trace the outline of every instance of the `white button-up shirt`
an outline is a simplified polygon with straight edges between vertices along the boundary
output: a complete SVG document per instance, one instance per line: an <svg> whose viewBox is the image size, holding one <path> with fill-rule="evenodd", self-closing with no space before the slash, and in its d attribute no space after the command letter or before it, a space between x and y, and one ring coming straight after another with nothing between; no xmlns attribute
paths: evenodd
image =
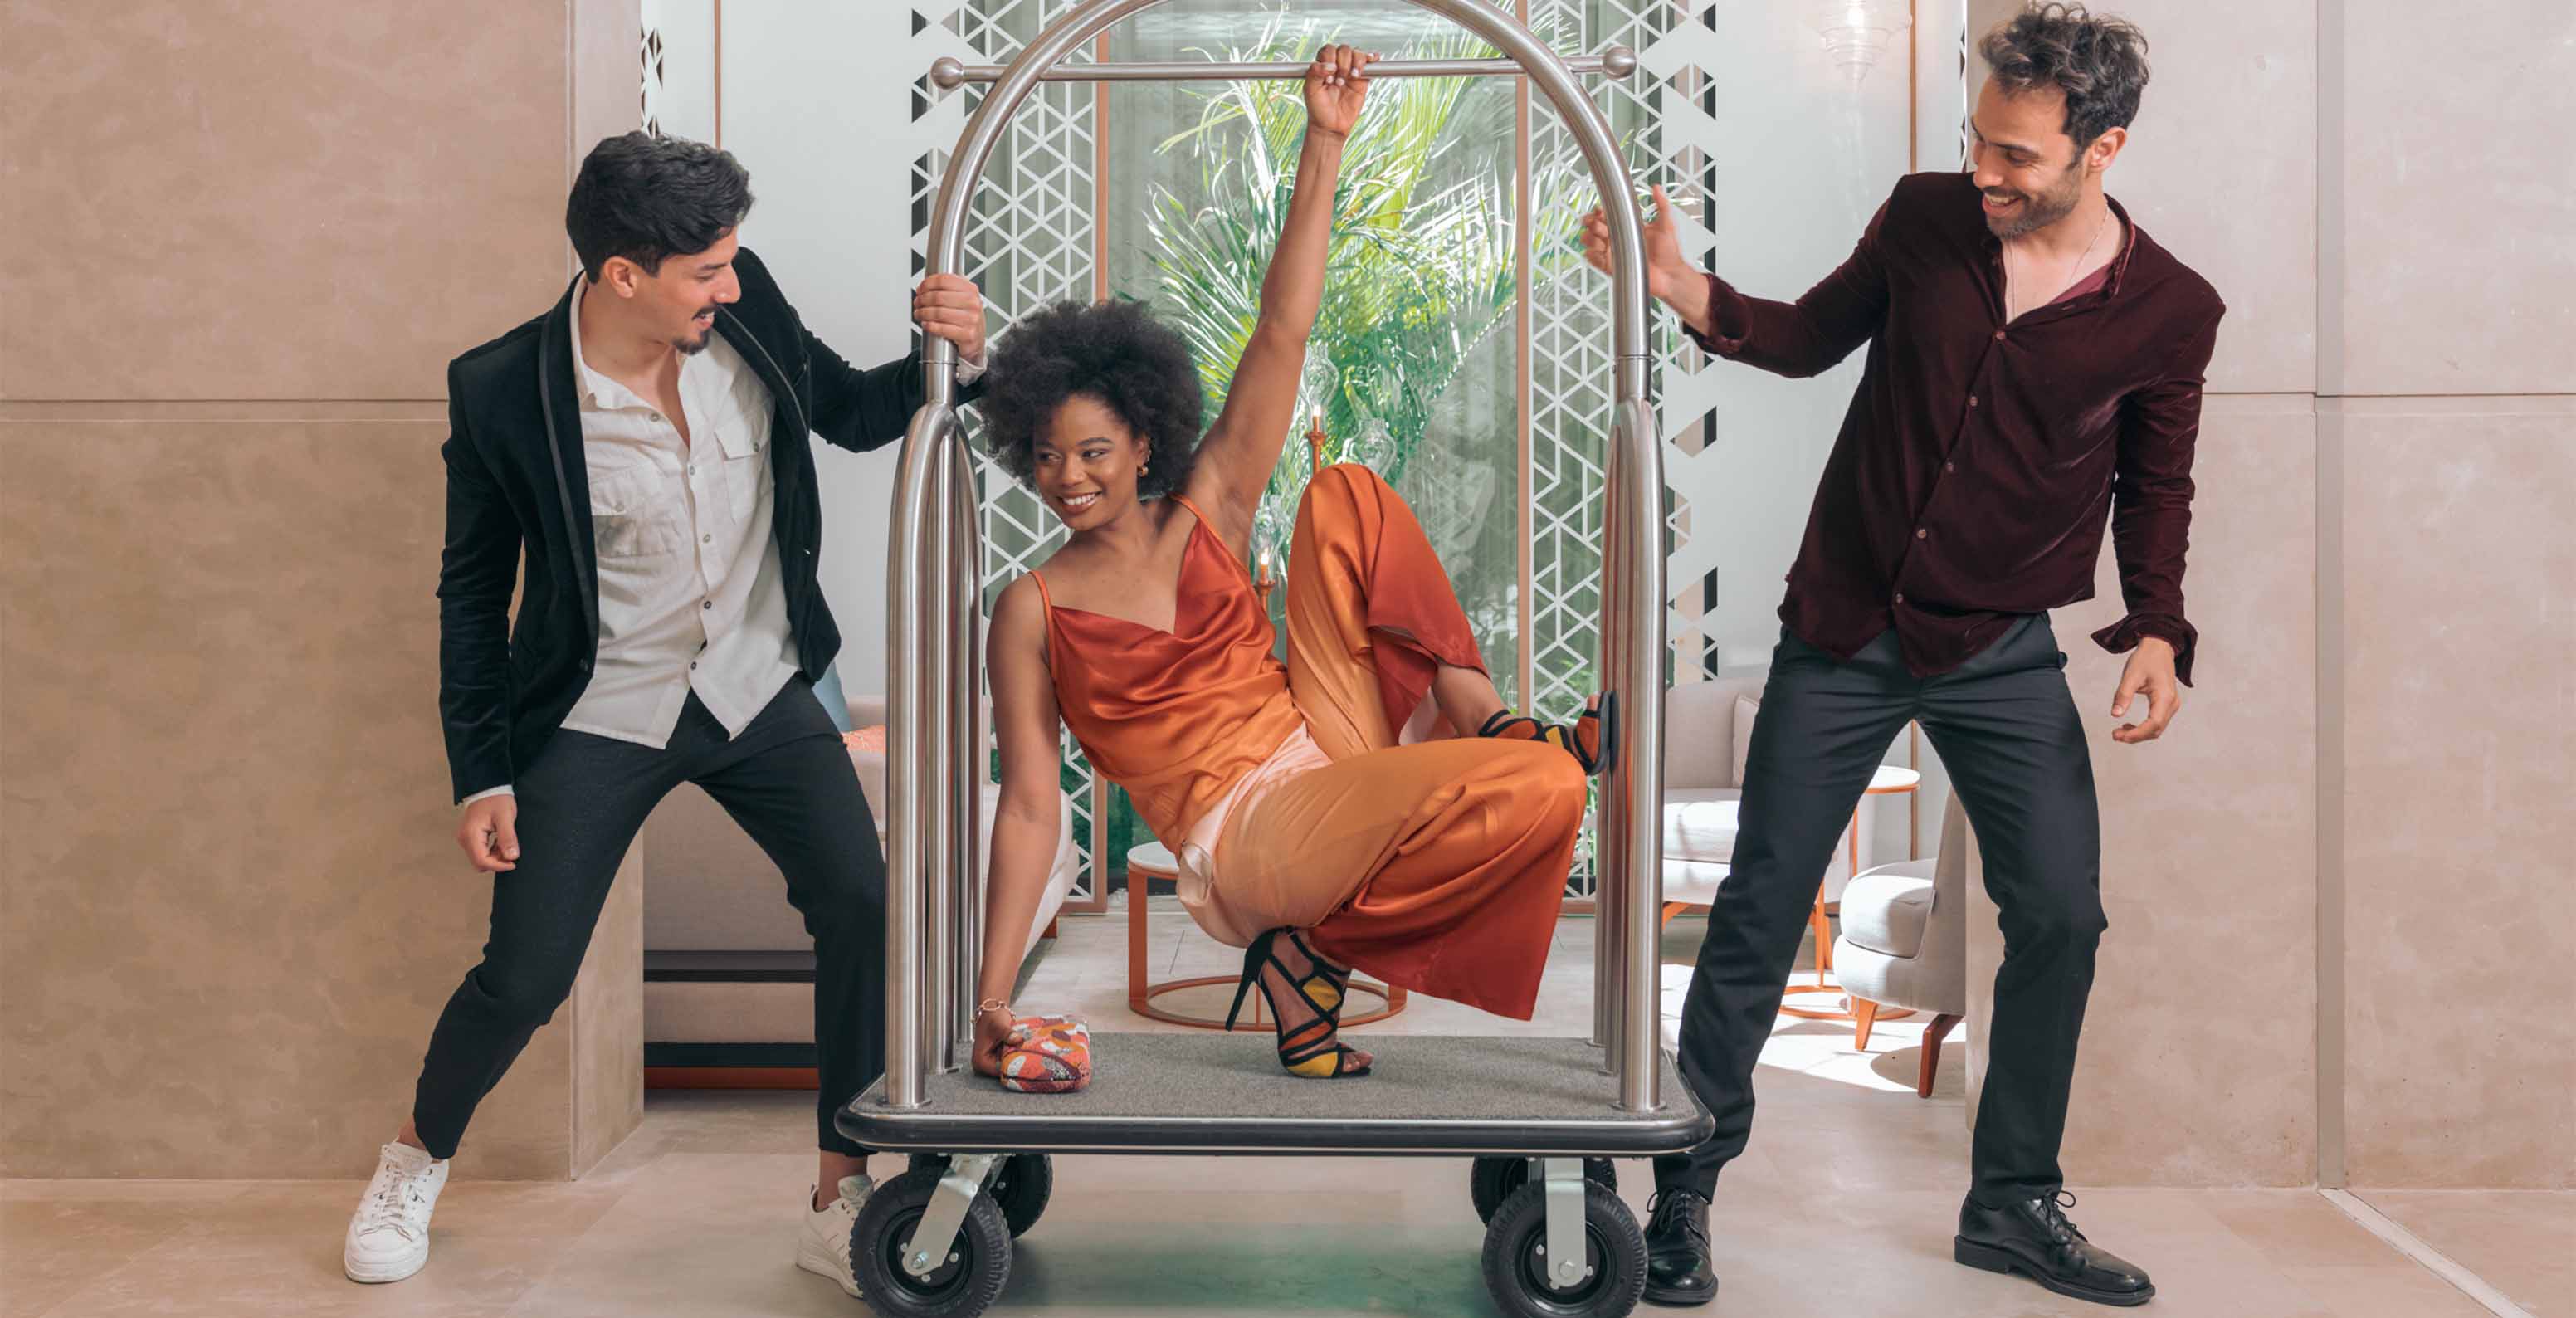
<svg viewBox="0 0 2576 1318"><path fill-rule="evenodd" d="M574 299L572 341L598 568L599 651L590 680L562 727L664 749L692 690L731 736L740 733L798 669L773 526L770 392L719 332L700 353L681 356L677 393L690 432L687 441L655 405L588 365L580 350L580 298Z"/></svg>
<svg viewBox="0 0 2576 1318"><path fill-rule="evenodd" d="M586 363L579 331L586 288L572 302L572 350L596 552L599 630L597 657L587 685L561 727L663 750L692 691L729 734L738 736L799 669L773 527L772 397L738 352L717 332L703 351L681 357L678 393L690 436L685 440L659 407ZM510 791L504 786L468 799Z"/></svg>

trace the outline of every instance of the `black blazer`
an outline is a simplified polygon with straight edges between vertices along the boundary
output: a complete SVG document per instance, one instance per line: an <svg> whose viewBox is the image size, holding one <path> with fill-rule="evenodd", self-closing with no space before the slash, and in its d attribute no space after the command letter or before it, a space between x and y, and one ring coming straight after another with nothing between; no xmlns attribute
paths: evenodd
<svg viewBox="0 0 2576 1318"><path fill-rule="evenodd" d="M513 782L565 718L588 683L598 638L597 570L570 333L571 302L579 276L550 311L451 361L448 372L451 435L441 448L447 472L446 533L440 572L440 709L456 798ZM780 553L788 616L804 675L818 681L837 653L841 637L816 581L822 520L809 433L850 450L867 451L901 439L923 398L919 354L865 371L856 370L808 331L754 253L739 248L734 264L741 286L740 300L717 311L716 329L743 356L773 397L774 536ZM524 549L525 577L514 628L508 610Z"/></svg>

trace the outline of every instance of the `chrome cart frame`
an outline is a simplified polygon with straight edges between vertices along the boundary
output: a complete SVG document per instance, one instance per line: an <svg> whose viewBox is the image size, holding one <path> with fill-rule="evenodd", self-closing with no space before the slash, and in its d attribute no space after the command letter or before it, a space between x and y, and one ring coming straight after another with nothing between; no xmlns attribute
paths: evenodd
<svg viewBox="0 0 2576 1318"><path fill-rule="evenodd" d="M973 831L982 789L979 594L982 543L972 465L956 410L955 346L935 337L924 348L925 396L901 447L890 537L887 1007L884 1078L840 1112L843 1133L872 1148L917 1152L917 1171L878 1189L852 1243L863 1286L882 1313L972 1314L989 1302L1007 1269L1010 1236L1044 1204L1044 1152L1479 1155L1478 1209L1528 1235L1537 1259L1514 1284L1546 1291L1544 1312L1625 1313L1636 1297L1624 1274L1637 1227L1588 1160L1679 1151L1710 1129L1659 1047L1659 930L1663 608L1660 439L1647 397L1646 284L1636 194L1605 117L1578 85L1577 73L1627 77L1638 63L1626 48L1565 60L1485 0L1409 0L1488 41L1504 59L1377 62L1369 76L1526 76L1570 129L1604 199L1612 246L1613 409L1605 497L1601 688L1616 699L1622 732L1602 791L1594 1036L1586 1041L1486 1040L1498 1051L1548 1057L1559 1103L1520 1113L1381 1115L1382 1105L1303 1118L1255 1111L1160 1110L1133 1095L1081 1104L1004 1094L970 1070L982 866ZM1062 15L1004 67L936 63L935 84L992 83L948 163L929 229L927 274L958 273L971 194L1012 117L1040 81L1301 78L1307 63L1065 63L1101 32L1163 0L1093 0ZM1314 1087L1278 1074L1267 1053L1232 1038L1102 1034L1103 1082L1139 1064L1192 1070L1222 1091L1228 1068L1258 1067L1313 1108ZM1621 1293L1567 1307L1596 1273L1616 1271ZM1579 1072L1599 1090L1567 1112L1562 1086ZM1495 1276L1496 1241L1488 1239L1487 1277L1507 1311L1520 1311ZM1474 1056L1460 1057L1454 1083L1480 1086ZM1396 1047L1387 1070L1406 1066L1407 1046ZM1331 1091L1388 1085L1382 1076Z"/></svg>

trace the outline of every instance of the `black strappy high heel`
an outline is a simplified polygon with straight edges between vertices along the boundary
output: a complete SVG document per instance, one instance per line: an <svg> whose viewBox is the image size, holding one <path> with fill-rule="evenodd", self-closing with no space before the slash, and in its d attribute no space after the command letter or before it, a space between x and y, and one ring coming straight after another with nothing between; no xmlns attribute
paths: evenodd
<svg viewBox="0 0 2576 1318"><path fill-rule="evenodd" d="M1225 1026L1231 1031L1252 989L1257 985L1281 1027L1276 1047L1281 1066L1295 1076L1318 1079L1355 1078L1369 1074L1370 1065L1352 1061L1359 1051L1337 1041L1340 1013L1347 994L1348 977L1315 952L1293 928L1284 926L1263 932L1246 949L1244 969ZM1265 969L1276 964L1304 1004L1317 1014L1314 1019L1292 1029L1266 981ZM1306 959L1311 969L1303 978L1292 974L1287 964L1275 954L1274 940L1284 936Z"/></svg>
<svg viewBox="0 0 2576 1318"><path fill-rule="evenodd" d="M1599 696L1597 706L1586 710L1572 725L1544 723L1532 717L1513 714L1508 710L1498 711L1478 729L1477 736L1545 742L1563 749L1575 759L1588 777L1603 774L1618 752L1619 736L1615 693L1605 692Z"/></svg>

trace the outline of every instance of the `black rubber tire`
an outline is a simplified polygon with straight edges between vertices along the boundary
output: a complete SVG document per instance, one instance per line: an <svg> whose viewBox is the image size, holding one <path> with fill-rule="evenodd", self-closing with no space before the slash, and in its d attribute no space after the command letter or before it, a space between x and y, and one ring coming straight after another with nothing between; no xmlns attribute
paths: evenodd
<svg viewBox="0 0 2576 1318"><path fill-rule="evenodd" d="M1470 1177L1471 1198L1481 1222L1490 1223L1499 1206L1529 1180L1529 1160L1524 1157L1479 1157L1474 1159ZM1586 1179L1616 1192L1617 1180L1614 1162L1607 1158L1586 1158L1583 1163Z"/></svg>
<svg viewBox="0 0 2576 1318"><path fill-rule="evenodd" d="M1005 1287L1012 1262L1012 1240L1000 1210L989 1194L979 1194L971 1206L945 1265L926 1278L915 1278L900 1267L899 1252L923 1214L942 1178L939 1170L912 1170L875 1188L862 1207L852 1229L851 1252L854 1278L870 1306L885 1318L975 1318L985 1312Z"/></svg>
<svg viewBox="0 0 2576 1318"><path fill-rule="evenodd" d="M1021 1237L1038 1222L1050 1201L1053 1180L1051 1156L1044 1154L1007 1155L998 1174L989 1181L985 1193L999 1205L1012 1238ZM928 1169L944 1175L951 1159L946 1154L912 1154L908 1162L909 1171Z"/></svg>
<svg viewBox="0 0 2576 1318"><path fill-rule="evenodd" d="M1585 1185L1584 1226L1587 1271L1584 1280L1565 1290L1552 1289L1545 1279L1546 1186L1530 1182L1507 1198L1488 1227L1481 1261L1487 1287L1500 1312L1511 1318L1626 1318L1642 1298L1647 1269L1646 1246L1641 1228L1617 1193L1593 1183Z"/></svg>

